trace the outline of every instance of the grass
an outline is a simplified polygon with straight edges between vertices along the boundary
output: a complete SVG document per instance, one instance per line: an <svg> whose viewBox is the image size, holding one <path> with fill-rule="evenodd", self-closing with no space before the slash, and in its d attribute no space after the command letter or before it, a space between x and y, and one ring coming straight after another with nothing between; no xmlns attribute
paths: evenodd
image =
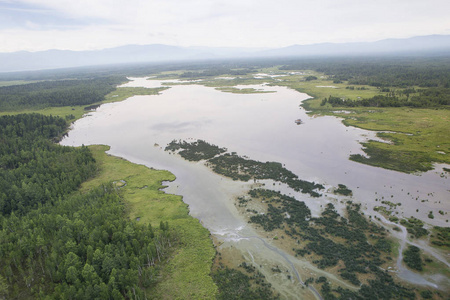
<svg viewBox="0 0 450 300"><path fill-rule="evenodd" d="M181 196L167 194L160 190L163 186L161 181L171 181L175 179L174 175L167 171L150 169L142 165L137 165L123 159L107 155L104 151L109 150L108 146L95 145L90 147L99 165L99 175L81 185L84 192L105 182L119 182L123 181L127 184L122 185L121 192L126 203L129 217L135 220L140 217L138 222L146 224L151 223L153 227L158 227L161 221L167 221L178 237L179 243L168 261L163 265L160 275L160 279L157 285L149 290L147 294L156 299L213 299L217 293L217 288L210 276L211 267L215 254L215 250L209 232L197 220L189 215L188 206L182 202Z"/></svg>
<svg viewBox="0 0 450 300"><path fill-rule="evenodd" d="M370 130L385 131L394 131L392 132L377 134L383 138L393 142L389 144L373 141L363 144L366 148L365 152L370 156L370 159L354 157L355 160L373 165L405 172L425 171L433 169L433 163L450 163L450 122L450 110L446 109L439 109L382 108L384 109L374 109L370 111L360 109L355 111L357 116L345 117L344 124Z"/></svg>
<svg viewBox="0 0 450 300"><path fill-rule="evenodd" d="M28 109L15 111L11 111L3 112L5 111L0 111L0 116L5 115L14 115L26 113L37 113L45 115L48 115L59 116L63 118L70 115L74 115L76 120L82 117L86 112L84 109L85 106L65 106L63 107L50 107L42 109Z"/></svg>
<svg viewBox="0 0 450 300"><path fill-rule="evenodd" d="M134 87L119 87L114 91L110 93L105 96L105 100L101 102L103 103L107 103L116 102L122 101L130 97L137 95L157 95L162 91L168 89L169 87L154 88Z"/></svg>
<svg viewBox="0 0 450 300"><path fill-rule="evenodd" d="M366 86L357 86L360 88L365 88L361 90L355 89L353 90L345 88L350 85L343 83L335 83L327 78L322 78L322 74L310 71L307 75L295 75L286 77L282 77L283 81L281 82L277 82L276 85L286 86L300 92L305 93L313 97L313 99L305 101L303 106L308 110L314 110L314 112L329 113L330 115L334 111L339 110L339 108L332 108L331 105L320 106L322 99L332 96L347 99L356 100L360 98L370 98L376 95L381 95L382 93L376 87ZM304 78L308 75L313 75L319 78L318 80L304 81ZM350 109L344 108L346 110Z"/></svg>
<svg viewBox="0 0 450 300"><path fill-rule="evenodd" d="M15 85L19 85L33 83L38 82L37 80L31 81L19 80L15 80L13 81L0 81L0 87L7 86Z"/></svg>

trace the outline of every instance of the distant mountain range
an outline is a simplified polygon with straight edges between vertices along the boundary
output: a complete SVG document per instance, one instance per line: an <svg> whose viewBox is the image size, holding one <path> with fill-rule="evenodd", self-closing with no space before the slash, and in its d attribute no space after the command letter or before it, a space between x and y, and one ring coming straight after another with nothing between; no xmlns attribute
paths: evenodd
<svg viewBox="0 0 450 300"><path fill-rule="evenodd" d="M375 42L353 43L326 43L306 45L293 45L288 47L273 49L249 48L225 48L203 47L181 47L157 44L147 45L130 45L100 50L90 51L51 50L36 52L30 52L22 51L10 53L0 53L0 72L4 72L61 68L126 63L175 61L238 58L290 57L333 56L389 55L450 55L450 35L429 35L403 39L388 39Z"/></svg>

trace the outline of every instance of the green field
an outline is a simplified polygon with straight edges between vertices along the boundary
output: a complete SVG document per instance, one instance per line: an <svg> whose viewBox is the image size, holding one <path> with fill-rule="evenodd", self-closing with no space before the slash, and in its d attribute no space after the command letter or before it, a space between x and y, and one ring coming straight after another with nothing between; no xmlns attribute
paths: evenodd
<svg viewBox="0 0 450 300"><path fill-rule="evenodd" d="M17 80L13 80L15 81L0 81L0 87L6 86L17 85L32 83L37 82L36 80L34 81Z"/></svg>

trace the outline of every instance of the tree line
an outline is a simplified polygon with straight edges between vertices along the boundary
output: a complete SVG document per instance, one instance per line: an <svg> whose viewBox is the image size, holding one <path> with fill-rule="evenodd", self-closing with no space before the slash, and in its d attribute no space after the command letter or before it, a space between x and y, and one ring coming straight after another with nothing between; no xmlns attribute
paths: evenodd
<svg viewBox="0 0 450 300"><path fill-rule="evenodd" d="M351 85L368 85L378 87L401 87L403 88L417 86L426 88L431 87L450 88L450 57L411 57L407 58L397 57L373 57L349 58L341 57L339 58L322 58L296 59L284 64L280 69L285 70L300 70L311 69L325 74L331 77L337 83L346 81Z"/></svg>
<svg viewBox="0 0 450 300"><path fill-rule="evenodd" d="M27 109L31 108L36 109L48 107L70 106L81 105L87 105L102 101L105 95L114 90L119 83L126 81L126 77L116 76L109 76L107 77L98 77L87 79L56 80L0 87L0 109L6 111L12 111L22 109Z"/></svg>

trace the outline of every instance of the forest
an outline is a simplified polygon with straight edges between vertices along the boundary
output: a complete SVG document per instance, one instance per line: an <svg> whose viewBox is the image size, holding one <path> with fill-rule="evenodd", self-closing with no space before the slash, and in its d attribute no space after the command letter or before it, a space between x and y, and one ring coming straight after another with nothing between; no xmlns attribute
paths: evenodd
<svg viewBox="0 0 450 300"><path fill-rule="evenodd" d="M126 81L126 77L116 76L110 76L106 77L98 77L87 79L78 79L62 80L42 81L33 83L4 86L0 87L0 111L11 111L31 108L36 109L48 107L70 106L83 105L89 105L104 100L104 96L114 90L118 84Z"/></svg>
<svg viewBox="0 0 450 300"><path fill-rule="evenodd" d="M331 76L336 83L347 81L351 85L366 85L378 87L393 87L404 88L416 86L425 88L434 87L444 88L446 89L450 88L450 57L380 57L322 58L300 59L286 63L279 69L284 70L301 70L310 69Z"/></svg>
<svg viewBox="0 0 450 300"><path fill-rule="evenodd" d="M75 192L83 181L97 173L96 163L87 147L74 148L57 145L52 142L59 139L68 127L64 119L36 114L20 114L22 115L0 117L1 162L0 171L0 298L15 299L43 298L54 299L104 299L145 298L145 288L153 284L157 275L157 265L174 243L169 230L169 224L161 222L159 229L139 224L126 218L125 209L119 188L111 184L103 185L86 193Z"/></svg>
<svg viewBox="0 0 450 300"><path fill-rule="evenodd" d="M431 87L433 88L421 89L417 91L418 95L409 96L408 92L400 91L398 96L393 92L388 93L388 95L377 95L373 97L356 100L348 99L343 99L339 97L331 96L322 100L321 105L322 107L328 103L335 107L401 107L424 108L440 108L438 107L447 108L450 104L450 89L438 88ZM404 95L407 96L400 97Z"/></svg>

